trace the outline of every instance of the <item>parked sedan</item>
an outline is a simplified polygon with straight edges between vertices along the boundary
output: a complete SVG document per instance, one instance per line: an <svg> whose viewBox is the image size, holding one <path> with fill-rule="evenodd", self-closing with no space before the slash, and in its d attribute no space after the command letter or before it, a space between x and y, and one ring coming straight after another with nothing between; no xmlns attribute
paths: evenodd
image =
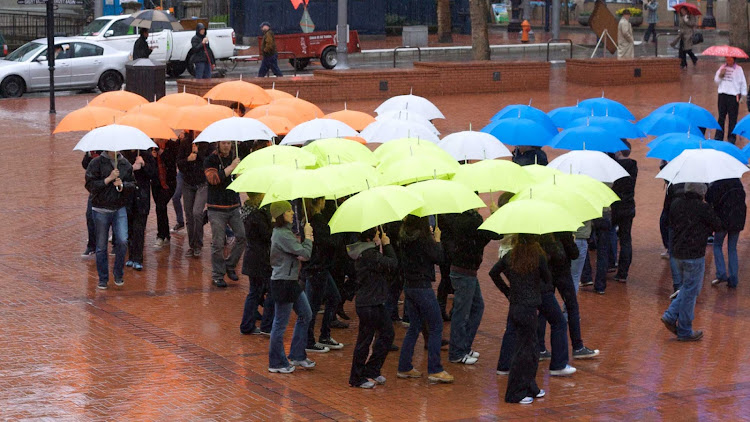
<svg viewBox="0 0 750 422"><path fill-rule="evenodd" d="M89 89L98 88L103 92L121 89L124 80L125 68L129 53L120 51L101 43L71 38L55 38L55 90ZM49 74L46 39L40 39L25 44L0 61L0 97L20 97L26 92L49 91Z"/></svg>

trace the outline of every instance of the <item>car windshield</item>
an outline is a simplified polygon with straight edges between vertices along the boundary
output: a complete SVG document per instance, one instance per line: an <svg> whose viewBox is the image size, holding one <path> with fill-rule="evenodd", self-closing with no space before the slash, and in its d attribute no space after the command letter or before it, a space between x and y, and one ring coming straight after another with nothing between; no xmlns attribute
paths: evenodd
<svg viewBox="0 0 750 422"><path fill-rule="evenodd" d="M11 53L5 58L8 61L12 61L23 62L28 60L34 56L39 50L45 47L43 44L36 42L31 42L22 46Z"/></svg>
<svg viewBox="0 0 750 422"><path fill-rule="evenodd" d="M99 35L100 31L111 21L107 19L96 19L90 23L85 27L80 35L83 36L94 36Z"/></svg>

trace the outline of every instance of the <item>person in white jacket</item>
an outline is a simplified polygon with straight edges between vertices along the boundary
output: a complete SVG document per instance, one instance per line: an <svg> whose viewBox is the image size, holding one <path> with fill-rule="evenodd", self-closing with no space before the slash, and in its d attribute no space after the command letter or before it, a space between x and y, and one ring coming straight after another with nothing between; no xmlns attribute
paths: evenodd
<svg viewBox="0 0 750 422"><path fill-rule="evenodd" d="M747 84L743 69L735 63L734 57L725 57L726 63L721 66L717 71L714 78L715 83L718 85L718 119L721 129L716 131L714 138L716 140L724 140L725 121L728 117L727 140L734 144L737 136L732 133L737 122L739 106L743 96L747 97Z"/></svg>

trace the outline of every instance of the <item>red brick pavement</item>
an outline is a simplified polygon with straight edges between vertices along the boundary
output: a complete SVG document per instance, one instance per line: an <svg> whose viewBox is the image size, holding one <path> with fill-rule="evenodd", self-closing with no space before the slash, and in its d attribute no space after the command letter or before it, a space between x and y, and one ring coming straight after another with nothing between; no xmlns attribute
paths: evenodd
<svg viewBox="0 0 750 422"><path fill-rule="evenodd" d="M528 407L503 403L506 378L494 374L508 304L486 276L497 248L488 246L480 279L487 307L474 347L483 354L477 366L444 365L457 378L454 385L429 385L426 380L400 380L395 377L397 354L389 355L383 372L389 382L371 392L351 389L347 380L356 327L333 331L336 339L348 345L342 350L315 357L319 367L287 376L267 373L267 338L240 335L238 328L248 284L246 278L222 291L211 286L209 254L196 261L182 258L186 243L184 234L174 234L170 248L154 252L147 241L144 272L126 271L126 286L97 292L95 261L78 257L85 244L83 171L80 167L80 153L71 151L78 137L74 134L51 136L50 131L64 114L83 105L90 95L59 98L57 118L46 115L47 101L39 98L0 101L1 154L0 217L3 221L0 254L0 417L10 420L43 418L69 420L221 420L238 419L269 420L488 420L533 418L541 420L579 419L584 420L750 420L750 337L750 300L747 261L740 260L740 288L733 292L706 286L698 299L695 327L707 331L703 341L693 344L677 343L658 321L672 287L667 262L659 258L658 216L662 205L662 183L654 178L659 162L645 158L646 146L636 142L633 154L642 168L637 185L638 214L634 227L634 265L627 285L612 282L604 296L580 292L584 342L603 351L599 359L571 362L580 370L571 378L553 378L542 364L537 379L549 395ZM550 91L432 98L449 119L436 123L444 133L480 126L503 105L529 102L545 110L601 94L600 89L565 84L564 70L555 69ZM691 69L680 83L611 88L604 93L627 104L638 118L662 103L688 99L714 110L715 96L711 76L715 64L702 61L697 72ZM348 103L350 109L373 110L378 102ZM415 366L423 370L427 362L418 342ZM743 233L739 243L740 257L748 254L748 237ZM709 248L706 281L713 279L712 253ZM146 238L155 240L155 220L151 216ZM320 104L326 113L343 108L343 104ZM397 343L406 330L396 326Z"/></svg>

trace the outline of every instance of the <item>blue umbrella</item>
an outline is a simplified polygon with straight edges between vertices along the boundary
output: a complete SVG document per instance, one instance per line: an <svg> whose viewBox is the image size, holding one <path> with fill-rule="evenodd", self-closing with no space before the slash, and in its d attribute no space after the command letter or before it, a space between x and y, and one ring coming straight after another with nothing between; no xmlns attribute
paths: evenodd
<svg viewBox="0 0 750 422"><path fill-rule="evenodd" d="M566 107L560 107L549 112L548 115L556 126L560 128L564 127L569 122L579 118L591 116L591 110L587 108L583 108L576 106L570 106Z"/></svg>
<svg viewBox="0 0 750 422"><path fill-rule="evenodd" d="M701 139L701 138L681 133L674 133L661 136L650 143L651 150L647 153L646 157L657 158L668 161L673 160L685 150L694 149L715 149L726 153L734 157L744 164L748 163L748 158L746 154L736 146L728 142Z"/></svg>
<svg viewBox="0 0 750 422"><path fill-rule="evenodd" d="M750 134L750 114L739 121L735 127L732 133L738 135L748 138Z"/></svg>
<svg viewBox="0 0 750 422"><path fill-rule="evenodd" d="M671 133L690 133L697 136L704 137L697 125L691 122L682 116L671 113L657 113L655 112L640 120L636 125L644 132L649 135L655 136L659 136Z"/></svg>
<svg viewBox="0 0 750 422"><path fill-rule="evenodd" d="M709 111L702 107L689 102L672 102L674 103L669 103L655 109L651 114L664 113L671 113L683 117L696 126L711 129L720 129L720 126L713 115Z"/></svg>
<svg viewBox="0 0 750 422"><path fill-rule="evenodd" d="M566 129L574 127L585 126L599 127L620 138L629 138L629 139L646 137L646 134L642 131L634 124L624 119L615 117L607 117L595 116L576 119L562 127Z"/></svg>
<svg viewBox="0 0 750 422"><path fill-rule="evenodd" d="M629 148L622 142L620 138L601 128L590 126L579 126L573 128L567 129L561 132L553 138L549 145L554 148L573 150L588 150L615 153Z"/></svg>
<svg viewBox="0 0 750 422"><path fill-rule="evenodd" d="M484 127L481 131L492 135L498 138L503 144L512 145L543 146L548 145L555 133L551 131L543 125L532 120L523 118L508 118L495 121Z"/></svg>
<svg viewBox="0 0 750 422"><path fill-rule="evenodd" d="M523 118L531 120L543 125L549 130L555 132L557 131L557 127L547 114L536 108L526 105L509 105L502 109L491 118L491 122L508 118Z"/></svg>
<svg viewBox="0 0 750 422"><path fill-rule="evenodd" d="M579 103L578 107L585 108L592 110L595 116L609 116L622 118L628 120L635 120L634 116L625 106L618 102L607 98L602 97L600 98L593 98L584 100Z"/></svg>

